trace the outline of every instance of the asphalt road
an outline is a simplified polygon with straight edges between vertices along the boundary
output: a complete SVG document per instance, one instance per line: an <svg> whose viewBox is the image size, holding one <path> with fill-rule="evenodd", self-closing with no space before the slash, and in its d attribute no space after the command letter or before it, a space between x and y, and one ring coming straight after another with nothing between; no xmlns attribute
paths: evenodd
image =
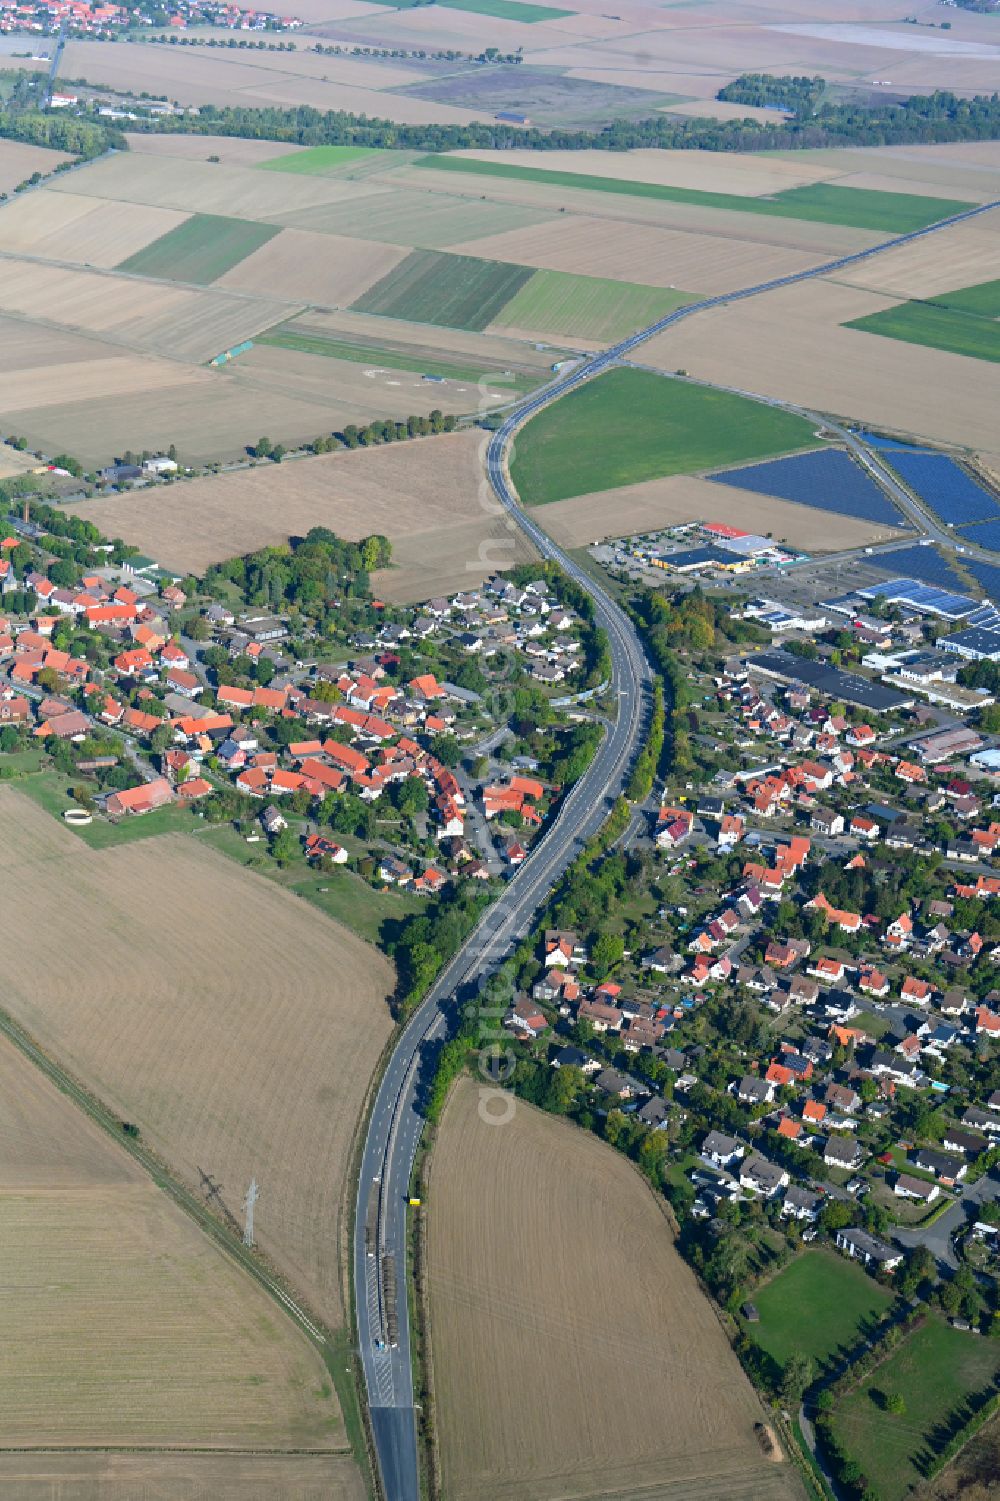
<svg viewBox="0 0 1000 1501"><path fill-rule="evenodd" d="M839 270L974 217L1000 204L977 205L940 223L803 272L687 305L587 361L516 406L488 443L486 471L497 500L544 557L555 560L592 597L597 621L608 633L613 666L612 687L620 711L587 772L570 791L555 820L421 1004L398 1039L376 1093L360 1167L354 1241L354 1281L359 1353L363 1366L380 1480L386 1501L419 1501L420 1494L405 1265L409 1183L423 1123L419 1102L434 1060L427 1053L448 1031L458 1005L468 1000L529 929L535 913L588 837L600 826L625 784L645 720L652 674L637 636L626 616L594 579L552 542L533 516L520 508L506 468L509 446L518 428L540 409L623 360L644 342L695 313ZM484 1111L490 1101L484 1081Z"/></svg>

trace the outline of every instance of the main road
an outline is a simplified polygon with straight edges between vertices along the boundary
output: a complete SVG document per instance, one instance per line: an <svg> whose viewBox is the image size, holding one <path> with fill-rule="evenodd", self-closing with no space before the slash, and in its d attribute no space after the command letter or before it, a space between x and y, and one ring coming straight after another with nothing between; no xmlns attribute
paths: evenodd
<svg viewBox="0 0 1000 1501"><path fill-rule="evenodd" d="M586 840L602 823L625 785L638 748L650 701L651 669L633 625L606 591L550 539L535 519L521 508L507 469L509 446L519 428L536 412L628 357L638 346L677 323L700 312L837 271L1000 207L1000 201L975 206L941 222L799 273L686 305L580 365L518 404L488 442L485 459L488 482L511 522L529 537L543 557L556 561L592 598L597 622L608 634L612 663L611 689L619 712L590 767L571 789L550 826L455 957L446 966L397 1039L375 1095L360 1166L354 1233L353 1266L359 1355L362 1362L380 1483L385 1501L419 1501L420 1491L406 1271L407 1203L413 1164L424 1122L420 1107L430 1049L447 1035L458 1010L530 930L534 916Z"/></svg>

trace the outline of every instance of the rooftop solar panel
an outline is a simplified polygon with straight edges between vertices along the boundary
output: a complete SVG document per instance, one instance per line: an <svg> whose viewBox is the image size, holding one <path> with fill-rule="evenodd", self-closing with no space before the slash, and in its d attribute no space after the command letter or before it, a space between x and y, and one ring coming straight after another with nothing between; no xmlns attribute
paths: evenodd
<svg viewBox="0 0 1000 1501"><path fill-rule="evenodd" d="M844 450L828 449L748 466L709 476L711 481L810 506L820 510L849 515L879 523L896 526L905 524L901 514L864 470Z"/></svg>

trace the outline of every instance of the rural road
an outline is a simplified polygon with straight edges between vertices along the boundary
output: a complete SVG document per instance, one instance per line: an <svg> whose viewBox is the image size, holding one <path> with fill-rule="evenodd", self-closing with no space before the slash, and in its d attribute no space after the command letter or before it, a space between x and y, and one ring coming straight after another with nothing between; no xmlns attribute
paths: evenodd
<svg viewBox="0 0 1000 1501"><path fill-rule="evenodd" d="M1000 205L990 201L932 225L805 271L686 305L593 358L517 405L487 444L486 471L495 496L508 514L508 524L525 532L543 557L556 561L593 599L596 621L608 634L612 660L612 691L619 713L586 773L570 791L545 834L429 992L399 1036L376 1092L360 1165L354 1234L353 1262L358 1341L381 1485L385 1501L421 1501L406 1270L407 1201L413 1163L424 1123L419 1103L427 1072L427 1047L447 1035L458 998L464 1000L491 974L530 927L535 913L589 836L600 827L626 782L648 712L652 673L638 637L626 615L596 581L559 548L520 505L507 471L508 450L517 431L534 413L630 356L645 341L699 312L830 273L973 218Z"/></svg>

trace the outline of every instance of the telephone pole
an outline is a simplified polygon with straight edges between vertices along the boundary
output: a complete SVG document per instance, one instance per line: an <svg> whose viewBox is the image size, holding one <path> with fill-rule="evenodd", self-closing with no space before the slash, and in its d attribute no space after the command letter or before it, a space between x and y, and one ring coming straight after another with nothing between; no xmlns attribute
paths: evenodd
<svg viewBox="0 0 1000 1501"><path fill-rule="evenodd" d="M257 1180L253 1177L244 1200L245 1220L243 1243L246 1247L254 1247L254 1207L259 1196L259 1190Z"/></svg>

